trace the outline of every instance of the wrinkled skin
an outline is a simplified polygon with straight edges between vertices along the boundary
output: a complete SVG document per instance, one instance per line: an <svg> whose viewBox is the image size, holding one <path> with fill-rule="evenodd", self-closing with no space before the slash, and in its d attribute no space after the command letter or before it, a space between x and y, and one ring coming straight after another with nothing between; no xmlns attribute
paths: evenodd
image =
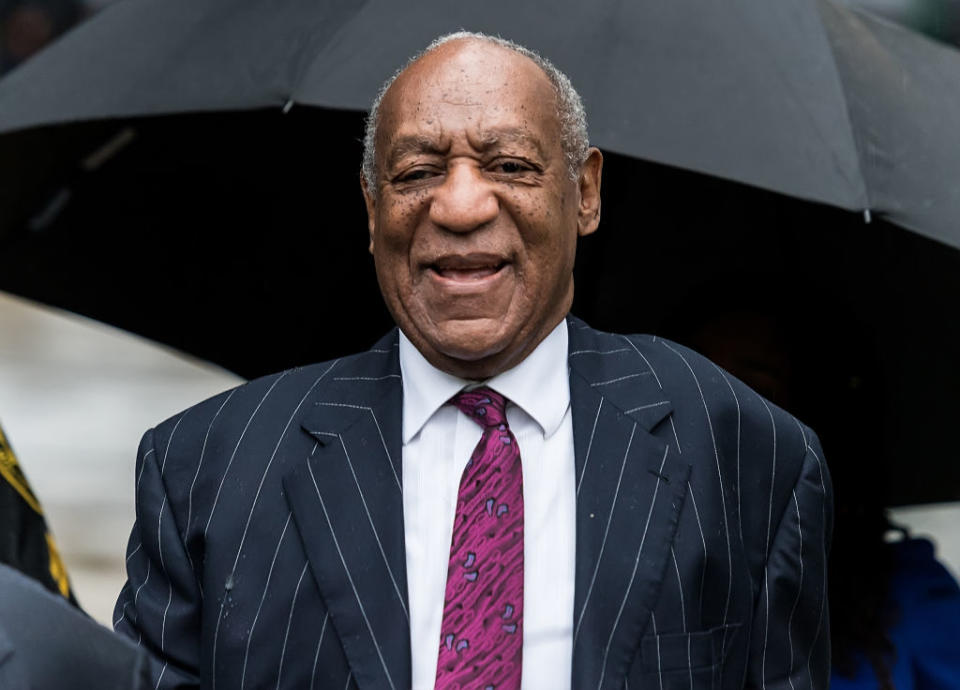
<svg viewBox="0 0 960 690"><path fill-rule="evenodd" d="M415 62L400 75L383 98L376 142L377 190L364 189L371 247L382 294L397 324L428 361L441 370L468 379L483 380L519 364L566 315L573 300L573 269L577 238L594 232L599 222L602 156L592 148L576 180L570 177L561 145L555 92L545 73L531 60L494 44L468 39L446 43Z"/></svg>

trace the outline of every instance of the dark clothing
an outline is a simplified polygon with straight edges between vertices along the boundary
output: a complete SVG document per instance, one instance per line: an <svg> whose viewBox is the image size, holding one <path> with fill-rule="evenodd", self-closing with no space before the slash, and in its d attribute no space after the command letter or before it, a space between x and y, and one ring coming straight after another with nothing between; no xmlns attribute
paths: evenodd
<svg viewBox="0 0 960 690"><path fill-rule="evenodd" d="M35 581L8 567L0 565L0 688L5 690L145 690L150 687L149 657L134 644L92 621L61 597L48 592Z"/></svg>
<svg viewBox="0 0 960 690"><path fill-rule="evenodd" d="M8 565L39 581L51 591L61 594L76 605L70 586L66 571L60 558L53 538L47 527L40 504L21 469L13 450L0 427L0 563Z"/></svg>
<svg viewBox="0 0 960 690"><path fill-rule="evenodd" d="M148 645L165 663L158 687L409 689L411 672L402 494L401 383L396 329L367 352L262 378L198 404L146 433L137 462L137 517L128 552L128 581L117 603L118 629ZM831 489L816 437L809 429L694 352L659 338L601 333L570 317L568 358L576 475L575 585L572 684L573 689L674 688L715 690L764 686L769 690L825 688L830 670L826 599L826 548L832 521Z"/></svg>

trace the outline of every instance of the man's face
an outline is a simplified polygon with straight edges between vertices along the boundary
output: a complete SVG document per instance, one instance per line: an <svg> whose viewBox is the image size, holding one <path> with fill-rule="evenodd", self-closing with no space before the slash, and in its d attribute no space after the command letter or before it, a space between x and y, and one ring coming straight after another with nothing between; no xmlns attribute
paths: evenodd
<svg viewBox="0 0 960 690"><path fill-rule="evenodd" d="M595 231L599 218L600 153L593 149L577 181L570 178L561 144L554 89L541 68L523 56L488 43L468 40L447 43L420 59L399 76L383 99L376 142L378 190L364 189L369 219L370 244L382 293L395 321L428 361L444 371L467 378L488 378L521 362L569 311L573 295L572 273L577 237Z"/></svg>

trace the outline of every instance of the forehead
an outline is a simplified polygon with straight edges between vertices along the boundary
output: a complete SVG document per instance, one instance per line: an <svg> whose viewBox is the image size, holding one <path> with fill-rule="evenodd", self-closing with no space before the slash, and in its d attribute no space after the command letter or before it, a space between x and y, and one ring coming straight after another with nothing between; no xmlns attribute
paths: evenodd
<svg viewBox="0 0 960 690"><path fill-rule="evenodd" d="M442 45L416 61L401 73L385 95L381 106L377 136L378 155L400 137L419 135L434 139L452 137L464 131L473 138L482 140L496 137L497 132L521 132L527 140L558 143L560 126L557 115L557 98L553 86L541 68L529 58L497 45L477 40L461 40Z"/></svg>

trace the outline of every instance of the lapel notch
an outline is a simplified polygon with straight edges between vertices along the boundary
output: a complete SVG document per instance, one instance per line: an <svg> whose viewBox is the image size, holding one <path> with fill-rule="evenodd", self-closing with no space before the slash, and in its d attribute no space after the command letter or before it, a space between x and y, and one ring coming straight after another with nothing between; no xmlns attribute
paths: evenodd
<svg viewBox="0 0 960 690"><path fill-rule="evenodd" d="M686 490L690 468L653 431L671 415L672 407L640 352L626 338L595 332L577 319L570 319L570 383L575 445L577 519L572 687L577 690L619 688L638 649L663 578Z"/></svg>
<svg viewBox="0 0 960 690"><path fill-rule="evenodd" d="M401 459L400 425L402 393L395 330L371 350L344 361L332 374L330 385L321 390L301 427L316 440L311 453L284 478L284 488L314 577L321 592L359 687L403 689L410 685L410 648L400 463Z"/></svg>

